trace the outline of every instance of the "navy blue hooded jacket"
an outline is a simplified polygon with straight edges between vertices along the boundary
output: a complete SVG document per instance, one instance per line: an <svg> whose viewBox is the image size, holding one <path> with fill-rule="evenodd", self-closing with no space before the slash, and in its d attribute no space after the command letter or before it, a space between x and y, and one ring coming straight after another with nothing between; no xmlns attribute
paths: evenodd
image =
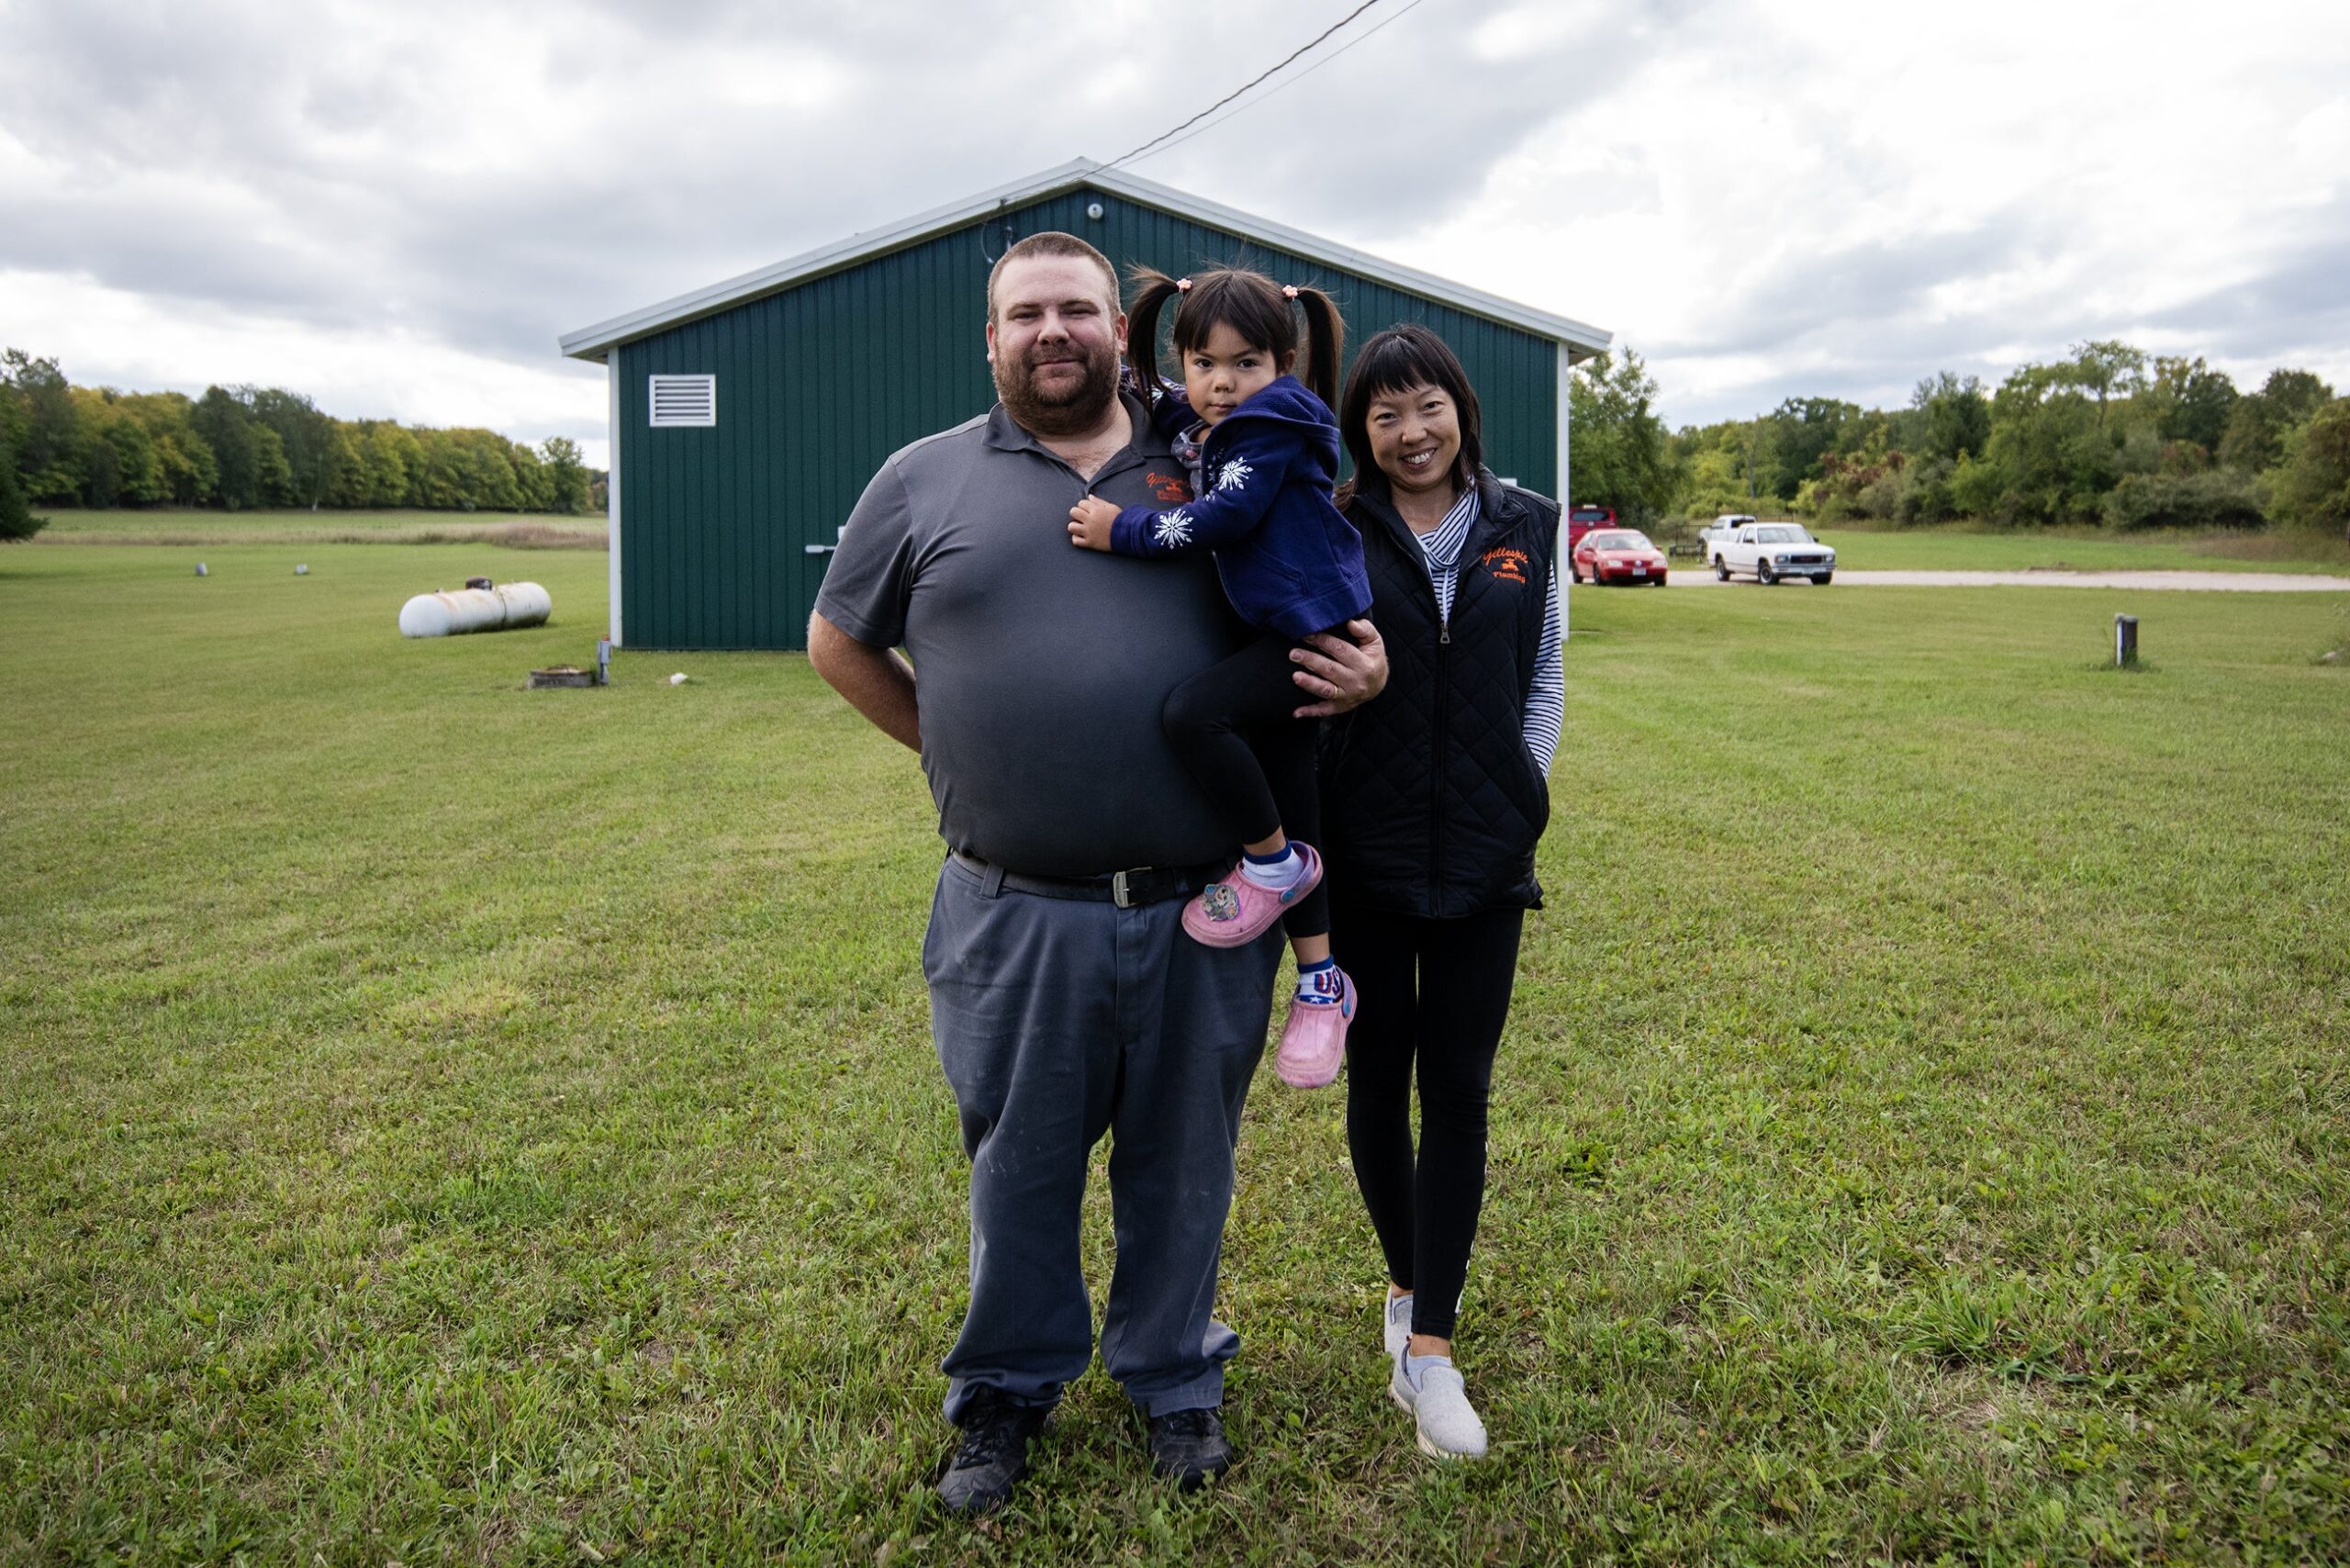
<svg viewBox="0 0 2350 1568"><path fill-rule="evenodd" d="M1201 462L1206 493L1174 509L1125 508L1113 525L1112 550L1136 556L1164 556L1203 548L1212 549L1227 599L1249 624L1299 639L1367 612L1371 601L1360 536L1332 500L1340 442L1335 418L1324 403L1292 376L1282 375L1241 403L1208 433ZM1153 423L1169 440L1197 423L1197 416L1181 394L1170 389L1154 404Z"/></svg>

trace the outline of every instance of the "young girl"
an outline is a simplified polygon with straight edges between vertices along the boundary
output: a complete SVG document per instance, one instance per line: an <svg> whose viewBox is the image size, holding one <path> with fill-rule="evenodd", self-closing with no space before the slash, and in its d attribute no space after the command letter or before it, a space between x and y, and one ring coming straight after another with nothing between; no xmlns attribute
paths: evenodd
<svg viewBox="0 0 2350 1568"><path fill-rule="evenodd" d="M1304 636L1338 629L1371 604L1360 535L1332 503L1340 438L1328 404L1336 393L1343 329L1334 303L1318 289L1281 286L1253 270L1219 269L1180 280L1137 267L1138 295L1129 308L1129 357L1158 431L1192 468L1194 500L1167 509L1119 508L1091 496L1071 510L1069 533L1079 546L1145 557L1211 549L1230 603L1261 634L1239 652L1174 689L1161 715L1166 735L1245 847L1242 862L1185 908L1183 926L1197 941L1220 947L1248 943L1281 918L1294 948L1299 982L1275 1058L1278 1074L1292 1087L1322 1087L1336 1079L1355 1003L1354 986L1330 958L1328 904L1320 857L1310 843L1321 835L1311 727L1292 717L1300 699L1290 652ZM1158 317L1169 299L1178 301L1170 335L1185 384L1180 393L1163 384L1156 366ZM1305 382L1291 375L1299 353L1298 307L1305 317Z"/></svg>

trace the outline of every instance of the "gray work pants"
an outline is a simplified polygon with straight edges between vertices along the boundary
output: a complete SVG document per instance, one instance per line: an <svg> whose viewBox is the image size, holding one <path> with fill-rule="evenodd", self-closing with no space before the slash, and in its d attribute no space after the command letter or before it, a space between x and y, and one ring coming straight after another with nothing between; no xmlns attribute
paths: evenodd
<svg viewBox="0 0 2350 1568"><path fill-rule="evenodd" d="M1101 1333L1104 1367L1149 1415L1220 1405L1224 1365L1238 1350L1238 1337L1212 1315L1242 1106L1263 1045L1281 945L1278 928L1245 948L1212 950L1182 934L1181 899L1133 909L1021 893L950 857L942 870L923 951L937 1052L957 1103L964 1148L970 1159L970 1300L962 1332L942 1366L951 1380L944 1412L953 1422L978 1386L992 1386L1021 1402L1049 1405L1088 1366L1092 1351L1091 1313L1080 1257L1080 1204L1091 1148L1107 1133L1116 1259Z"/></svg>

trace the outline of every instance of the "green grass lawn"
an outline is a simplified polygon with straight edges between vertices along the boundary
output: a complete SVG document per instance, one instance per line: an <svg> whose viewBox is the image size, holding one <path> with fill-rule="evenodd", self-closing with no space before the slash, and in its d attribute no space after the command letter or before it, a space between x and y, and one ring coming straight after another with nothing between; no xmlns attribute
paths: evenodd
<svg viewBox="0 0 2350 1568"><path fill-rule="evenodd" d="M1840 566L1856 570L1990 570L2068 567L2082 570L2239 570L2350 575L2350 544L2333 533L2278 529L2262 532L2109 534L2074 531L1985 531L1955 526L1883 531L1825 523L1816 530L1837 547ZM36 539L39 543L185 545L272 543L310 544L346 543L505 544L526 548L601 548L607 532L603 518L525 514L461 513L401 510L350 512L290 509L227 512L206 509L87 510L44 508L50 523Z"/></svg>
<svg viewBox="0 0 2350 1568"><path fill-rule="evenodd" d="M1836 547L1839 567L1858 570L2006 570L2067 567L2083 571L2173 569L2350 574L2350 547L2339 535L2291 530L2247 533L2113 535L2061 531L1981 532L1953 527L1894 531L1867 531L1824 523L1814 531Z"/></svg>
<svg viewBox="0 0 2350 1568"><path fill-rule="evenodd" d="M1226 1413L1242 1460L1223 1487L1187 1500L1149 1481L1136 1423L1097 1370L1071 1392L1015 1511L979 1528L939 1518L924 1494L948 1439L935 1413L964 1288L963 1171L916 967L938 844L914 760L862 725L791 655L621 654L611 689L523 691L529 667L588 659L603 623L604 560L591 552L261 543L188 549L52 546L0 551L0 1535L7 1562L682 1561L1895 1562L2342 1562L2350 1544L2350 598L2165 595L2139 673L2101 669L2120 594L1994 589L1710 595L1577 593L1559 801L1496 1085L1490 1193L1459 1345L1496 1445L1479 1467L1432 1468L1383 1394L1377 1252L1346 1170L1341 1095L1260 1083L1251 1103L1220 1309L1245 1338ZM396 636L402 599L475 572L544 582L556 608L544 629L428 643ZM1107 1204L1096 1183L1088 1267L1107 1282Z"/></svg>
<svg viewBox="0 0 2350 1568"><path fill-rule="evenodd" d="M208 509L83 510L39 508L50 522L35 538L35 543L164 545L215 545L235 543L487 543L525 548L603 548L607 532L604 518L481 512L471 513L399 509L376 511L279 509L229 512Z"/></svg>

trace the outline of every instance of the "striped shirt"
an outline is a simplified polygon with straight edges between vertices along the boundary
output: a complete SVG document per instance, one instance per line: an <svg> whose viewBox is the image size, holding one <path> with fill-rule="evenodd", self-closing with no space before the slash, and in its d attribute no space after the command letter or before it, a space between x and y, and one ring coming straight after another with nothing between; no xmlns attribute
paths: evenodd
<svg viewBox="0 0 2350 1568"><path fill-rule="evenodd" d="M1542 631L1531 685L1522 722L1524 740L1545 778L1550 771L1561 736L1564 712L1562 648L1565 633L1565 616L1555 560L1551 563ZM1448 623L1457 580L1460 553L1481 511L1474 487L1469 488L1435 530L1417 536L1434 588L1440 622Z"/></svg>

